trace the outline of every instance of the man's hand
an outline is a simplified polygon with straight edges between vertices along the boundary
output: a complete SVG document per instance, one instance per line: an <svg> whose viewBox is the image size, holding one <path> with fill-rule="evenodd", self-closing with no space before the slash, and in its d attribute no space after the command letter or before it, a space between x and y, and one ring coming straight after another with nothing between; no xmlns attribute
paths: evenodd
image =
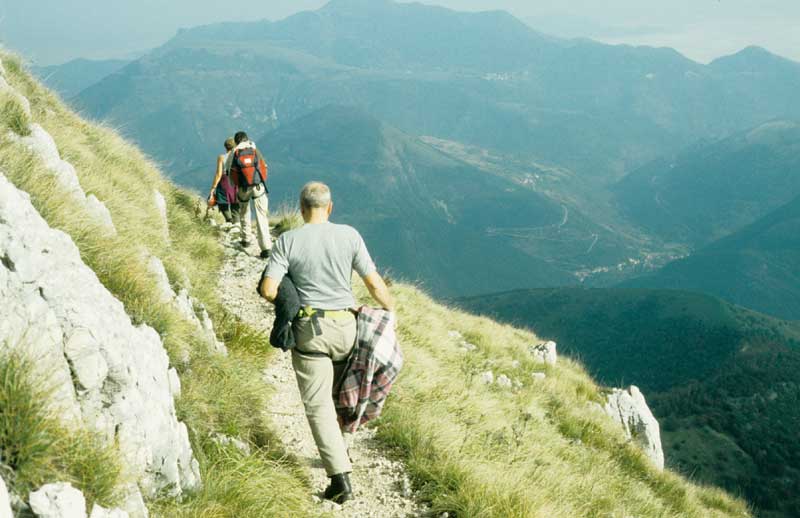
<svg viewBox="0 0 800 518"><path fill-rule="evenodd" d="M274 302L277 296L279 284L273 279L269 277L264 277L259 287L259 292L261 296L271 303L275 303Z"/></svg>
<svg viewBox="0 0 800 518"><path fill-rule="evenodd" d="M390 311L394 311L394 301L385 283L380 275L376 272L372 272L363 278L364 283L373 299L386 310Z"/></svg>

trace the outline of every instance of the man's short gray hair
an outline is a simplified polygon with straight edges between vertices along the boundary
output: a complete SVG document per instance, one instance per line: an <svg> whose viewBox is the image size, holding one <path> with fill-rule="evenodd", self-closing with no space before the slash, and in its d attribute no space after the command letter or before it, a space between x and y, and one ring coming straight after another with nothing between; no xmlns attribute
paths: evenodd
<svg viewBox="0 0 800 518"><path fill-rule="evenodd" d="M303 188L300 194L300 204L302 208L309 209L327 207L331 201L331 193L329 187L321 182L313 181L306 184Z"/></svg>

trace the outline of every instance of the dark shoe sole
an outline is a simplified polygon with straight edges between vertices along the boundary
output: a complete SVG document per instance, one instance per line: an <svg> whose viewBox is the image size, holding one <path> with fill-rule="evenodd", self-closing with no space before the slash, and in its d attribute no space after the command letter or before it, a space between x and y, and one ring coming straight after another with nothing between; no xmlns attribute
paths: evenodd
<svg viewBox="0 0 800 518"><path fill-rule="evenodd" d="M346 493L340 493L329 497L329 496L325 495L324 498L333 502L337 504L341 505L346 502L353 499L353 492L348 492Z"/></svg>

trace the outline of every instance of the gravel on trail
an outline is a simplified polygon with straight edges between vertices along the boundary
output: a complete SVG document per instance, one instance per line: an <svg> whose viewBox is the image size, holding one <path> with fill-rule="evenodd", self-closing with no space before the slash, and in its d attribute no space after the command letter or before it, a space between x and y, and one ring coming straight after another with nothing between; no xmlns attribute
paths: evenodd
<svg viewBox="0 0 800 518"><path fill-rule="evenodd" d="M419 501L409 482L409 478L402 463L386 457L383 446L375 439L375 426L380 426L380 420L373 426L361 429L353 435L349 451L353 465L351 477L355 498L341 505L322 499L322 494L329 481L323 467L306 418L291 363L290 353L279 352L263 370L263 381L274 387L275 393L267 410L278 436L287 450L295 455L308 471L313 489L309 497L315 502L320 514L341 518L404 517L431 516L427 506ZM269 334L274 318L274 308L256 293L256 285L268 260L259 258L259 250L253 237L249 240L252 244L246 249L242 247L239 227L226 224L221 227L225 258L219 281L221 298L228 309L248 324Z"/></svg>

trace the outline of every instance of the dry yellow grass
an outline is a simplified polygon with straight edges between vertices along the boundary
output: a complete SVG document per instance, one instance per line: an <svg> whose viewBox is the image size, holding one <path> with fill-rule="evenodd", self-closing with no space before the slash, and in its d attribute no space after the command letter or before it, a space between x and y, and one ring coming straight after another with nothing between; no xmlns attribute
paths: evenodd
<svg viewBox="0 0 800 518"><path fill-rule="evenodd" d="M399 332L407 363L390 399L379 427L379 436L405 456L417 484L439 513L446 511L461 516L564 518L658 517L667 518L750 517L747 505L715 489L697 486L671 472L656 470L637 446L625 440L622 431L595 406L604 399L601 390L578 364L562 356L554 368L533 362L527 346L542 342L536 335L440 305L413 287L397 283L392 289L398 300ZM480 375L488 370L522 384L512 389L481 383ZM466 353L453 330L478 348ZM533 372L544 372L545 380L534 379Z"/></svg>
<svg viewBox="0 0 800 518"><path fill-rule="evenodd" d="M82 258L97 274L99 279L123 304L135 322L151 325L161 336L174 365L178 366L184 388L182 399L176 401L179 417L187 423L196 456L200 459L204 482L203 489L180 502L165 500L151 503L152 516L254 517L287 515L304 516L310 514L307 481L274 439L266 415L252 410L265 407L270 396L268 387L260 380L260 368L269 356L262 345L266 341L224 311L215 294L222 253L217 234L206 225L200 224L194 214L195 197L169 183L143 154L110 129L88 123L66 108L59 99L29 76L16 57L0 53L10 84L31 101L32 120L3 124L20 135L29 122L40 124L54 139L63 158L75 166L83 190L104 202L110 211L118 234L108 238L81 205L69 198L23 146L0 135L0 170L18 187L30 194L33 204L50 225L69 234L81 252ZM174 289L186 288L206 306L232 353L226 358L210 354L199 332L170 305L160 302L154 278L145 265L143 251L161 258ZM215 432L236 435L253 446L255 453L246 457L216 446L208 437ZM170 242L165 238L161 218L154 201L154 190L160 191L167 200ZM79 467L87 478L104 472L97 463ZM188 365L179 360L189 355Z"/></svg>

